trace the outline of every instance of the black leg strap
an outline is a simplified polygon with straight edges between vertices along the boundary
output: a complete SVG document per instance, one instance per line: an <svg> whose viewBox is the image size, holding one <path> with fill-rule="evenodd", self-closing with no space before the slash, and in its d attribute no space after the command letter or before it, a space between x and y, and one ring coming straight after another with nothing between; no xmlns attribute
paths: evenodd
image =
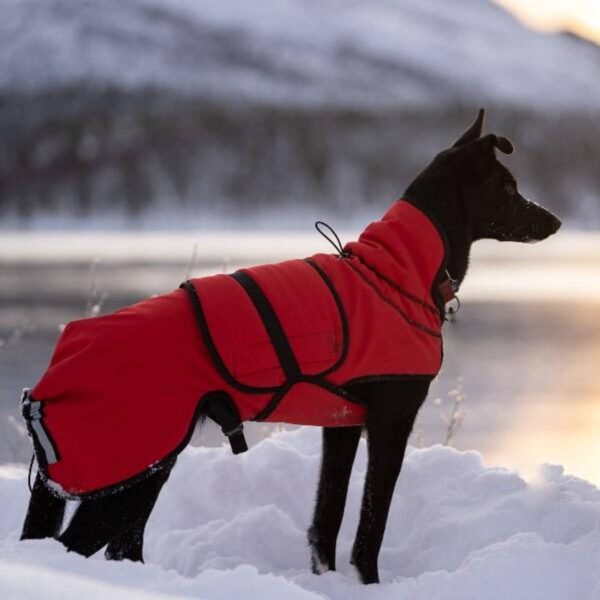
<svg viewBox="0 0 600 600"><path fill-rule="evenodd" d="M301 371L299 365L282 326L272 306L264 292L249 274L242 269L230 275L234 279L243 287L257 311L264 325L287 379L293 379L301 375Z"/></svg>
<svg viewBox="0 0 600 600"><path fill-rule="evenodd" d="M231 397L226 392L218 391L209 394L203 401L203 412L220 426L224 434L229 440L233 454L238 454L247 451L248 448L243 431L243 426L236 406Z"/></svg>

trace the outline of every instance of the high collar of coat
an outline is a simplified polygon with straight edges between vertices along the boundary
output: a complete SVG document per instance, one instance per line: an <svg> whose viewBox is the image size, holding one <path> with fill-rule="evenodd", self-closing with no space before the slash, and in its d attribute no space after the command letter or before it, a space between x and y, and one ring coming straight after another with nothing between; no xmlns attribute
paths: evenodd
<svg viewBox="0 0 600 600"><path fill-rule="evenodd" d="M447 246L444 235L431 218L411 203L402 199L395 202L384 215L381 220L369 224L356 241L346 244L344 251L357 257L369 266L382 273L397 285L426 302L435 305L443 318L445 305L455 297L456 285L446 270L446 260Z"/></svg>

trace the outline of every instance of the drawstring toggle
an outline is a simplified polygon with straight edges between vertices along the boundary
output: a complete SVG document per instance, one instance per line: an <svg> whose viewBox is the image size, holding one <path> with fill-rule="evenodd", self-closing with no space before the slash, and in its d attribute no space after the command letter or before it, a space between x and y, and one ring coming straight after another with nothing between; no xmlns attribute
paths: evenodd
<svg viewBox="0 0 600 600"><path fill-rule="evenodd" d="M315 227L320 234L333 246L340 257L345 258L349 257L350 253L344 250L344 248L337 234L331 226L326 223L322 221L315 221ZM325 228L333 235L333 239L329 236L327 232L321 228Z"/></svg>

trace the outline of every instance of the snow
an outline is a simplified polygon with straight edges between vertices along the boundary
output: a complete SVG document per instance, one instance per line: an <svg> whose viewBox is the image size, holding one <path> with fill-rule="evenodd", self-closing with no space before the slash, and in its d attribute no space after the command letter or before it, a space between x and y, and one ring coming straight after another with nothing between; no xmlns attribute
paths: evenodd
<svg viewBox="0 0 600 600"><path fill-rule="evenodd" d="M513 471L485 466L478 452L460 452L443 446L409 450L395 494L380 558L381 585L362 588L348 560L358 515L366 453L362 441L350 486L346 515L338 545L338 571L317 576L310 573L306 533L313 504L320 449L319 431L310 427L276 434L236 458L225 448L188 448L181 456L148 524L144 564L105 562L100 554L88 560L66 553L55 541L16 541L28 494L23 468L0 466L0 587L3 598L107 598L215 598L307 599L392 598L417 600L600 599L600 490L586 481L566 475L560 466L543 465L534 479L526 481Z"/></svg>
<svg viewBox="0 0 600 600"><path fill-rule="evenodd" d="M4 0L0 32L0 89L31 90L82 84L112 85L125 89L156 87L213 98L229 103L255 101L273 104L309 106L319 104L383 107L437 105L451 99L524 105L538 109L584 107L597 109L600 96L600 68L598 48L568 36L531 31L491 0L328 0L278 0L213 2L194 0L137 0L82 3L75 0Z"/></svg>

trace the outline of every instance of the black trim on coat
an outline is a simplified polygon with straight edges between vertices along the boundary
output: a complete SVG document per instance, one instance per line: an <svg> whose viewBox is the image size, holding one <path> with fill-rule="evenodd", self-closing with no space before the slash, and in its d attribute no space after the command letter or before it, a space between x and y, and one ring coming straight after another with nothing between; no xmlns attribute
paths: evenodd
<svg viewBox="0 0 600 600"><path fill-rule="evenodd" d="M327 369L316 374L316 376L323 377L337 370L344 362L347 356L349 348L350 340L349 326L347 316L341 299L330 278L320 266L308 257L305 262L311 266L320 276L329 290L336 304L342 327L342 350L336 363Z"/></svg>
<svg viewBox="0 0 600 600"><path fill-rule="evenodd" d="M369 375L356 377L345 382L342 386L344 387L366 383L372 383L394 381L400 382L413 381L426 381L431 382L435 377L435 375L419 374L379 374L375 375Z"/></svg>

